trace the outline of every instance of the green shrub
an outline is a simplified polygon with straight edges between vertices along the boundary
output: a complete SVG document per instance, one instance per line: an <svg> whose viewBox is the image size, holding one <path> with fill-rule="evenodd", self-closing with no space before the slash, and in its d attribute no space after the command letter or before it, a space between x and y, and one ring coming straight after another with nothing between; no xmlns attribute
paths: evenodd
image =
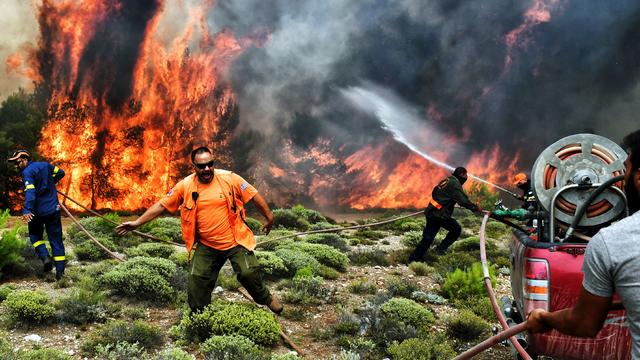
<svg viewBox="0 0 640 360"><path fill-rule="evenodd" d="M134 307L126 307L122 309L121 314L125 317L132 320L137 320L146 319L147 315L146 314L146 310L142 307L138 307L132 306Z"/></svg>
<svg viewBox="0 0 640 360"><path fill-rule="evenodd" d="M309 222L310 224L314 224L323 222L327 222L327 220L322 214L315 210L310 209L306 209L303 205L297 204L292 207L291 209L295 214Z"/></svg>
<svg viewBox="0 0 640 360"><path fill-rule="evenodd" d="M9 209L5 209L1 211L0 212L0 228L4 228L7 222L11 215L10 216L10 211Z"/></svg>
<svg viewBox="0 0 640 360"><path fill-rule="evenodd" d="M263 225L260 221L256 219L251 217L247 217L246 219L246 223L253 233L253 234L257 235L260 234L262 229Z"/></svg>
<svg viewBox="0 0 640 360"><path fill-rule="evenodd" d="M360 319L354 314L348 311L342 310L339 314L336 322L333 327L336 334L341 334L356 335L360 328Z"/></svg>
<svg viewBox="0 0 640 360"><path fill-rule="evenodd" d="M82 325L90 322L99 321L105 319L106 311L104 304L104 296L102 293L89 291L82 289L78 289L68 296L60 299L56 307L62 310L62 319L67 322Z"/></svg>
<svg viewBox="0 0 640 360"><path fill-rule="evenodd" d="M452 337L465 341L473 341L478 339L484 334L488 332L489 328L487 322L469 310L462 310L456 314L450 317L446 320L447 330L447 334Z"/></svg>
<svg viewBox="0 0 640 360"><path fill-rule="evenodd" d="M242 286L238 280L235 273L228 274L224 271L220 271L218 276L216 285L218 285L225 289L225 290L234 291L238 290Z"/></svg>
<svg viewBox="0 0 640 360"><path fill-rule="evenodd" d="M294 277L286 283L287 289L283 296L284 300L291 303L298 303L306 305L321 303L323 300L327 300L330 295L330 290L325 285L324 281L321 277L313 276L309 268L305 268L298 271Z"/></svg>
<svg viewBox="0 0 640 360"><path fill-rule="evenodd" d="M321 277L325 279L327 279L334 280L339 278L340 276L340 272L336 270L335 269L324 265L320 265L317 271L317 274Z"/></svg>
<svg viewBox="0 0 640 360"><path fill-rule="evenodd" d="M416 338L404 340L400 343L394 342L387 350L394 360L446 360L451 359L456 356L456 352L451 347L448 343L431 339L421 339Z"/></svg>
<svg viewBox="0 0 640 360"><path fill-rule="evenodd" d="M457 269L464 270L471 267L473 263L477 262L478 258L475 257L468 253L452 252L448 252L438 258L436 263L434 265L435 271L443 277L446 277L449 273L453 272Z"/></svg>
<svg viewBox="0 0 640 360"><path fill-rule="evenodd" d="M413 249L415 249L422 239L422 231L414 230L416 231L409 231L404 233L401 240L402 244L407 247Z"/></svg>
<svg viewBox="0 0 640 360"><path fill-rule="evenodd" d="M217 360L221 359L230 360L245 360L262 359L267 360L268 358L251 340L243 336L235 335L225 335L223 336L213 336L207 340L200 346L200 350L203 354L206 360Z"/></svg>
<svg viewBox="0 0 640 360"><path fill-rule="evenodd" d="M410 298L413 292L419 290L417 283L414 281L409 279L396 276L393 276L387 279L386 284L387 289L391 296L396 296Z"/></svg>
<svg viewBox="0 0 640 360"><path fill-rule="evenodd" d="M387 233L384 232L379 230L373 230L369 228L361 228L354 232L351 236L352 237L356 238L374 240L378 240L383 238L387 236Z"/></svg>
<svg viewBox="0 0 640 360"><path fill-rule="evenodd" d="M428 274L433 272L433 268L422 262L413 262L409 264L409 269L419 276L423 276L428 275Z"/></svg>
<svg viewBox="0 0 640 360"><path fill-rule="evenodd" d="M353 281L349 286L349 291L355 294L375 294L377 291L377 286L372 282L365 278Z"/></svg>
<svg viewBox="0 0 640 360"><path fill-rule="evenodd" d="M306 253L314 257L319 262L324 265L329 266L341 271L345 271L349 263L349 258L338 250L330 246L321 244L301 242L295 242L277 248L280 249L284 249Z"/></svg>
<svg viewBox="0 0 640 360"><path fill-rule="evenodd" d="M311 224L309 230L322 230L335 229L340 227L335 225L329 222L317 222L319 223Z"/></svg>
<svg viewBox="0 0 640 360"><path fill-rule="evenodd" d="M90 239L86 239L85 241L78 244L74 247L74 252L78 259L78 260L95 261L101 260L109 258L109 255L101 248ZM117 248L115 244L110 238L103 235L97 235L96 238L101 244L107 248L112 251L116 250ZM77 239L81 239L78 236Z"/></svg>
<svg viewBox="0 0 640 360"><path fill-rule="evenodd" d="M508 228L506 225L499 222L493 221L491 221L487 223L486 228L486 234L488 238L494 239L498 239L506 235L508 236L510 233Z"/></svg>
<svg viewBox="0 0 640 360"><path fill-rule="evenodd" d="M334 233L324 233L320 234L312 234L304 236L304 241L310 243L322 244L331 246L337 249L342 252L346 252L350 249L346 241L338 234Z"/></svg>
<svg viewBox="0 0 640 360"><path fill-rule="evenodd" d="M390 265L386 254L383 250L379 249L372 249L374 250L366 249L352 251L349 255L350 262L356 265L374 265L385 266Z"/></svg>
<svg viewBox="0 0 640 360"><path fill-rule="evenodd" d="M23 290L17 290L8 294L3 304L8 308L6 314L10 323L16 325L33 325L44 324L52 320L55 314L55 307L49 303L49 296L39 291Z"/></svg>
<svg viewBox="0 0 640 360"><path fill-rule="evenodd" d="M39 348L21 352L20 351L18 359L14 357L2 358L5 359L9 359L40 360L72 360L72 357L64 353L62 349L48 348Z"/></svg>
<svg viewBox="0 0 640 360"><path fill-rule="evenodd" d="M177 274L177 269L175 264L169 260L160 258L136 257L118 265L98 278L99 284L125 296L141 300L152 300L162 302L168 302L174 299L176 291L172 286L170 282L174 279Z"/></svg>
<svg viewBox="0 0 640 360"><path fill-rule="evenodd" d="M94 330L89 334L86 342L82 344L82 350L87 353L91 354L95 354L99 345L104 347L108 345L116 346L119 343L125 342L131 344L137 344L145 349L152 349L160 347L164 341L163 330L144 321L138 320L131 322L127 321L115 320L106 323L102 326Z"/></svg>
<svg viewBox="0 0 640 360"><path fill-rule="evenodd" d="M140 231L157 237L165 241L177 242L181 243L182 241L181 222L179 218L173 217L161 217L147 223L140 227Z"/></svg>
<svg viewBox="0 0 640 360"><path fill-rule="evenodd" d="M168 348L157 353L153 358L153 360L195 360L195 357L192 355L179 348Z"/></svg>
<svg viewBox="0 0 640 360"><path fill-rule="evenodd" d="M14 354L13 351L13 346L9 343L7 334L0 332L0 359L14 360L13 359Z"/></svg>
<svg viewBox="0 0 640 360"><path fill-rule="evenodd" d="M79 222L88 232L95 236L98 235L102 235L111 238L115 235L114 229L116 225L110 223L98 217L87 217L79 219ZM68 237L75 246L87 240L87 235L81 230L79 226L74 223L74 224L68 227L67 232ZM104 215L107 217L119 223L120 221L119 216L114 213Z"/></svg>
<svg viewBox="0 0 640 360"><path fill-rule="evenodd" d="M396 220L395 222L385 225L384 228L385 229L393 231L397 233L405 233L409 231L421 231L425 224L424 218L419 220L415 218L403 218L405 219Z"/></svg>
<svg viewBox="0 0 640 360"><path fill-rule="evenodd" d="M248 304L232 303L217 299L200 312L185 314L180 323L170 330L173 335L192 342L201 342L213 335L243 335L257 344L264 346L271 346L279 340L280 327L272 314L264 310Z"/></svg>
<svg viewBox="0 0 640 360"><path fill-rule="evenodd" d="M412 300L403 298L392 298L380 307L381 312L388 317L412 326L418 329L421 328L426 328L435 322L435 318L431 311L425 308L421 305Z"/></svg>
<svg viewBox="0 0 640 360"><path fill-rule="evenodd" d="M296 213L292 210L288 209L273 209L274 223L274 227L281 227L289 229L294 229L300 231L305 231L309 229L310 223L303 217Z"/></svg>
<svg viewBox="0 0 640 360"><path fill-rule="evenodd" d="M95 350L96 357L99 359L112 360L121 360L138 359L143 358L146 353L143 348L136 343L132 344L127 342L118 342L114 344L106 344L104 345L100 344L96 345Z"/></svg>
<svg viewBox="0 0 640 360"><path fill-rule="evenodd" d="M278 249L275 253L286 265L288 269L288 275L293 275L299 270L303 268L311 268L315 272L319 268L320 264L313 256L305 252L288 249Z"/></svg>
<svg viewBox="0 0 640 360"><path fill-rule="evenodd" d="M185 251L175 251L168 259L175 263L178 267L183 269L187 269L189 264L189 256L187 252Z"/></svg>
<svg viewBox="0 0 640 360"><path fill-rule="evenodd" d="M284 276L288 273L288 269L283 260L272 252L262 251L254 251L257 258L258 264L263 274L267 275L269 277L274 278L278 278Z"/></svg>
<svg viewBox="0 0 640 360"><path fill-rule="evenodd" d="M0 231L1 235L0 240L0 277L2 277L2 272L4 272L10 267L16 264L18 264L24 261L24 257L22 255L23 250L28 247L26 239L19 235L23 227L19 226L14 226L13 228L8 230L2 229ZM6 211L2 214L9 214Z"/></svg>
<svg viewBox="0 0 640 360"><path fill-rule="evenodd" d="M124 252L130 257L135 257L139 256L148 257L152 257L169 258L175 253L175 249L173 245L169 244L157 243L143 243L134 248L128 249Z"/></svg>
<svg viewBox="0 0 640 360"><path fill-rule="evenodd" d="M452 250L458 252L475 252L480 250L480 240L478 236L471 236L464 239L456 241L451 247ZM497 245L491 240L487 239L485 242L485 248L488 253L497 250Z"/></svg>
<svg viewBox="0 0 640 360"><path fill-rule="evenodd" d="M486 290L484 280L484 276L481 263L478 262L473 264L471 268L465 271L458 269L446 276L442 289L450 298L454 298L470 297L476 295L482 295L486 294ZM489 265L489 273L492 285L495 286L496 281L494 272L492 267Z"/></svg>
<svg viewBox="0 0 640 360"><path fill-rule="evenodd" d="M472 297L467 297L455 299L453 304L456 308L469 310L478 316L488 321L492 321L492 322L497 320L491 301L487 296L470 296Z"/></svg>
<svg viewBox="0 0 640 360"><path fill-rule="evenodd" d="M7 297L9 294L15 290L15 286L14 285L6 284L0 286L0 302L4 301Z"/></svg>

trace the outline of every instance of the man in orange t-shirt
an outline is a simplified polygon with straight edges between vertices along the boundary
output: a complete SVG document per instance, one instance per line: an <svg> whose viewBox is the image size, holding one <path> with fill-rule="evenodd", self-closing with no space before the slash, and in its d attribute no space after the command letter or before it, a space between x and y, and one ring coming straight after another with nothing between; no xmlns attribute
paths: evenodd
<svg viewBox="0 0 640 360"><path fill-rule="evenodd" d="M123 223L115 229L120 236L159 216L165 209L172 213L180 209L183 238L191 257L188 282L188 302L192 311L199 311L211 302L211 294L221 267L229 259L238 279L257 303L266 305L277 314L283 310L282 304L271 294L264 284L254 252L256 242L251 231L247 226L244 205L251 200L268 221L262 229L267 235L273 224L273 215L266 202L255 188L238 175L229 171L213 168L213 158L210 148L200 147L191 152L191 160L196 172L182 180L163 198L147 210L144 214L134 221Z"/></svg>

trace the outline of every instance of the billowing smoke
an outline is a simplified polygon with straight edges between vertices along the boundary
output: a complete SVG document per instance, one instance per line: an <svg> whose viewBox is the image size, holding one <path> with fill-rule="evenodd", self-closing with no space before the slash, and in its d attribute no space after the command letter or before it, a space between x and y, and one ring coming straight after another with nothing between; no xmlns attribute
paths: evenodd
<svg viewBox="0 0 640 360"><path fill-rule="evenodd" d="M529 167L541 149L561 137L576 132L596 132L617 141L640 124L635 117L640 107L638 80L640 68L640 4L633 2L542 0L521 2L483 1L472 2L439 0L353 1L220 0L211 14L209 22L220 29L227 28L240 34L262 27L271 30L271 40L263 47L248 51L234 63L232 78L244 122L270 136L292 132L294 143L304 147L318 137L332 136L339 143L372 143L382 135L374 118L362 119L340 95L340 89L369 81L388 89L423 111L422 118L425 123L461 140L472 149L482 149L498 143L505 152L521 152L521 166Z"/></svg>

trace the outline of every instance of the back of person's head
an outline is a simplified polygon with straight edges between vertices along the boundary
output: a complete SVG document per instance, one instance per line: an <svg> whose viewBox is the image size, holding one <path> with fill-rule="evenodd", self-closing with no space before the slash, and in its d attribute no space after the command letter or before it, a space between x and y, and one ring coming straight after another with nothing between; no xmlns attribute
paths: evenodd
<svg viewBox="0 0 640 360"><path fill-rule="evenodd" d="M456 167L452 174L457 177L462 177L467 175L467 169L463 167Z"/></svg>
<svg viewBox="0 0 640 360"><path fill-rule="evenodd" d="M629 160L631 164L632 169L640 169L640 130L638 130L626 136L623 140L621 145L629 155Z"/></svg>

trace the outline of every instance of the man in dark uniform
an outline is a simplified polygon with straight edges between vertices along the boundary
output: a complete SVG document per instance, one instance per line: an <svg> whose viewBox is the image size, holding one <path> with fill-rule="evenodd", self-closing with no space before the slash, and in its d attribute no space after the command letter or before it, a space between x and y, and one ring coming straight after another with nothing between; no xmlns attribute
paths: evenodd
<svg viewBox="0 0 640 360"><path fill-rule="evenodd" d="M531 185L531 181L525 173L519 173L514 176L513 183L518 189L522 190L523 194L516 198L523 202L521 208L530 211L534 211L537 206L537 199ZM526 226L533 227L533 217L527 220Z"/></svg>
<svg viewBox="0 0 640 360"><path fill-rule="evenodd" d="M22 218L28 224L29 236L31 243L44 265L44 272L50 272L55 264L56 272L56 279L60 279L64 275L65 265L65 251L62 239L62 230L56 184L65 174L63 170L46 162L32 162L30 153L25 150L16 150L9 159L21 173L24 186L25 198ZM50 255L43 239L45 228L52 251L53 260Z"/></svg>
<svg viewBox="0 0 640 360"><path fill-rule="evenodd" d="M441 227L446 229L448 233L435 251L441 255L453 242L457 240L461 233L461 227L457 221L451 217L456 203L461 206L474 211L480 211L479 207L471 202L463 190L462 186L467 179L467 170L463 167L457 167L451 176L442 180L432 191L432 199L425 211L426 221L426 225L423 231L423 238L409 258L409 262L416 261L420 261L431 245Z"/></svg>

